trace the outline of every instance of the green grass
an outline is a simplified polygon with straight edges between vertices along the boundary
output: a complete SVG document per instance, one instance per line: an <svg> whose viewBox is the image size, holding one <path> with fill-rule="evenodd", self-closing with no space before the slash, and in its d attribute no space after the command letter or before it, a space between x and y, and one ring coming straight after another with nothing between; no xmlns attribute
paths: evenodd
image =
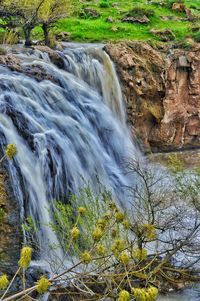
<svg viewBox="0 0 200 301"><path fill-rule="evenodd" d="M176 20L165 21L161 20L160 16L172 16L180 18L184 18L186 17L185 13L172 11L169 5L167 6L160 5L161 2L172 2L172 0L154 0L154 4L145 4L147 0L107 0L108 7L101 7L102 0L97 0L93 1L86 1L77 5L74 16L66 19L60 20L57 24L56 32L69 32L71 35L71 39L75 41L90 42L99 42L116 41L128 39L135 40L159 40L159 38L154 36L150 32L151 29L164 29L168 28L172 30L175 35L177 42L180 42L195 35L191 31L192 26L200 26L200 22L199 20L194 24L191 23L193 22ZM151 9L154 11L154 15L150 17L150 24L146 25L130 24L121 22L121 20L129 11L136 6L139 6L146 9ZM91 8L95 9L100 13L100 17L96 19L92 19L90 18L84 19L80 17L80 11L85 8ZM189 9L192 5L192 12L199 17L200 13L200 0L185 0L184 3ZM40 27L36 27L33 32L33 38L42 38L42 32ZM107 23L106 19L111 16L115 21L112 23Z"/></svg>

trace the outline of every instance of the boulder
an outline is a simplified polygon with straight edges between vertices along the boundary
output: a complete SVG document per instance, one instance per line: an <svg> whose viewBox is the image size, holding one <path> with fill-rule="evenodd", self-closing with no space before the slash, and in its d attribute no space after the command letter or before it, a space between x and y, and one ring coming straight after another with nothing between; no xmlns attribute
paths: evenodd
<svg viewBox="0 0 200 301"><path fill-rule="evenodd" d="M129 41L116 44L109 44L104 47L115 63L122 85L123 92L125 96L129 122L132 129L133 136L138 138L144 150L153 152L168 151L200 147L200 45L194 44L190 50L178 49L171 49L159 51L147 44L142 42L137 42Z"/></svg>
<svg viewBox="0 0 200 301"><path fill-rule="evenodd" d="M67 32L59 32L61 33L57 33L55 36L56 40L65 42L69 42L70 40L70 38L71 34Z"/></svg>
<svg viewBox="0 0 200 301"><path fill-rule="evenodd" d="M88 17L94 19L98 18L100 15L100 14L97 10L90 8L85 8L83 11L83 12L82 16L84 17Z"/></svg>
<svg viewBox="0 0 200 301"><path fill-rule="evenodd" d="M106 21L106 22L111 23L115 22L114 21L114 20L111 16L107 18Z"/></svg>
<svg viewBox="0 0 200 301"><path fill-rule="evenodd" d="M145 16L139 17L131 17L127 16L123 18L122 17L122 22L130 23L135 24L147 24L151 21Z"/></svg>
<svg viewBox="0 0 200 301"><path fill-rule="evenodd" d="M175 39L175 36L174 33L169 29L160 30L152 29L151 28L150 33L160 38L160 40L164 42L168 42L171 41Z"/></svg>
<svg viewBox="0 0 200 301"><path fill-rule="evenodd" d="M22 240L22 233L20 224L20 216L19 207L13 195L12 188L9 182L9 178L5 170L1 168L0 171L0 208L1 212L0 219L0 271L4 273L9 273L16 269L18 263L20 251Z"/></svg>
<svg viewBox="0 0 200 301"><path fill-rule="evenodd" d="M185 5L182 3L173 3L172 8L173 11L177 11L184 12L185 10Z"/></svg>

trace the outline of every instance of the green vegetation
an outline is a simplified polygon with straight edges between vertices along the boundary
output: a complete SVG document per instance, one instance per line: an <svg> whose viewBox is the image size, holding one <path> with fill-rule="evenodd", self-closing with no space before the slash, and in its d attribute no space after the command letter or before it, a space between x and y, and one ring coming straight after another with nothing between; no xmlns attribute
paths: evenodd
<svg viewBox="0 0 200 301"><path fill-rule="evenodd" d="M172 39L163 39L162 34L157 35L150 30L164 30L168 29L172 31L173 40L180 43L187 38L192 38L199 43L200 13L200 5L199 1L183 0L184 10L172 10L173 3L178 2L174 0L156 0L149 2L145 0L119 0L121 1L109 0L82 1L76 0L43 0L34 2L34 5L30 5L31 1L17 0L14 4L8 0L1 0L0 3L6 3L6 7L0 10L0 15L2 18L0 29L9 31L15 29L20 37L25 37L27 46L31 44L31 37L36 40L41 39L48 45L52 44L51 37L62 32L69 32L71 41L90 42L97 42L116 41L128 39L135 40L144 40L169 41ZM1 39L3 43L15 43L16 37L12 33ZM134 18L137 20L132 23L122 22L124 17ZM140 21L143 17L148 18L146 24ZM191 9L188 16L185 9ZM10 13L7 17L6 9ZM198 32L193 32L195 27Z"/></svg>
<svg viewBox="0 0 200 301"><path fill-rule="evenodd" d="M152 39L159 40L159 38L150 33L150 29L162 30L167 28L172 30L175 35L177 41L181 41L186 38L192 37L192 25L200 26L200 23L198 19L193 22L187 20L185 12L180 12L172 11L170 2L171 3L176 1L155 1L151 4L146 4L146 1L142 0L138 1L123 0L119 1L110 0L106 1L97 1L87 1L82 4L80 3L76 11L76 15L66 19L61 20L58 22L56 32L65 31L71 33L71 39L77 41L89 41L91 42L106 41L110 40L115 41L127 39L140 40L147 40ZM146 25L140 24L130 24L121 21L124 16L129 15L140 17L145 15L150 19L150 23ZM80 18L81 11L87 7L93 9L99 12L100 16L95 19L87 18L89 19L84 19ZM185 1L186 8L192 8L192 12L195 16L199 16L200 12L200 3L195 3L199 1ZM106 22L109 17L113 19L112 23ZM39 32L38 28L35 32L36 37ZM169 17L169 20L164 20L164 17Z"/></svg>
<svg viewBox="0 0 200 301"><path fill-rule="evenodd" d="M198 271L192 270L196 263L200 261L199 255L200 215L200 169L193 170L189 173L185 170L178 156L171 154L168 158L168 173L160 169L159 173L145 164L137 161L128 162L129 171L138 179L138 186L125 188L129 191L128 195L134 198L129 202L125 199L120 203L115 202L111 193L99 184L99 191L93 192L89 185L81 189L77 195L71 195L68 205L58 201L54 203L52 214L54 218L49 225L60 239L60 245L52 245L43 257L49 263L52 272L51 277L46 275L39 275L35 285L31 287L25 287L26 281L26 271L30 264L33 255L40 249L39 244L34 237L34 233L37 229L31 217L28 217L22 227L26 234L26 244L22 247L17 269L12 279L5 273L0 273L0 292L2 301L9 301L17 298L26 297L34 293L34 298L47 292L52 285L58 285L63 295L74 297L80 297L92 300L102 300L106 298L115 301L155 301L159 291L163 291L163 288L177 288L179 284L199 282L200 278ZM1 158L11 160L17 153L16 144L8 144L5 150L5 155ZM10 291L11 286L18 276L22 279L23 289L13 295ZM62 246L63 254L58 255L56 250ZM71 257L71 266L65 261ZM124 202L127 204L128 208L123 208ZM183 260L186 255L187 261ZM61 286L63 280L65 285Z"/></svg>

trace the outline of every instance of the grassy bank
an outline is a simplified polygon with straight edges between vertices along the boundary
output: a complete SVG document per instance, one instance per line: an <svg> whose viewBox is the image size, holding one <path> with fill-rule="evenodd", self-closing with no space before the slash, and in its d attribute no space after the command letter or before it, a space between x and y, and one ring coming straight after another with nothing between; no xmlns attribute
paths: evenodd
<svg viewBox="0 0 200 301"><path fill-rule="evenodd" d="M150 32L151 29L162 30L167 28L171 30L175 36L175 40L178 42L196 35L200 35L198 31L195 33L193 28L200 26L199 19L194 22L186 20L186 14L183 12L176 12L171 9L170 0L166 1L154 1L150 4L146 4L147 1L143 0L122 0L118 1L112 0L97 0L93 1L86 1L78 5L73 16L69 18L58 21L56 32L69 32L72 40L77 41L89 42L110 41L116 41L125 39L140 40L147 40L151 39L159 41L161 38L157 37ZM137 24L133 24L122 22L122 19L132 8L139 6L144 9L144 11L152 10L152 16L149 17L150 23L146 25ZM191 9L192 13L197 16L200 15L200 1L196 0L193 1L185 0L186 7ZM82 15L85 8L95 9L100 14L96 19L88 15ZM42 32L40 27L38 27L34 30L33 34L35 38L42 38ZM106 22L109 17L113 19L112 23ZM163 17L173 18L169 20L163 20Z"/></svg>

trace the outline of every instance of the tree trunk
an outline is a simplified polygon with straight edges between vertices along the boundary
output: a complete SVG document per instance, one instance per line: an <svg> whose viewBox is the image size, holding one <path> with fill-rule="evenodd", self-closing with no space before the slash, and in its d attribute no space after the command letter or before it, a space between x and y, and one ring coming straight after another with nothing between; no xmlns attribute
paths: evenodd
<svg viewBox="0 0 200 301"><path fill-rule="evenodd" d="M32 27L28 27L24 26L23 28L25 40L25 46L28 47L32 46L31 33L32 29L33 29Z"/></svg>
<svg viewBox="0 0 200 301"><path fill-rule="evenodd" d="M42 26L44 37L44 39L45 45L50 46L51 42L50 43L49 32L48 25L47 24L43 24Z"/></svg>

